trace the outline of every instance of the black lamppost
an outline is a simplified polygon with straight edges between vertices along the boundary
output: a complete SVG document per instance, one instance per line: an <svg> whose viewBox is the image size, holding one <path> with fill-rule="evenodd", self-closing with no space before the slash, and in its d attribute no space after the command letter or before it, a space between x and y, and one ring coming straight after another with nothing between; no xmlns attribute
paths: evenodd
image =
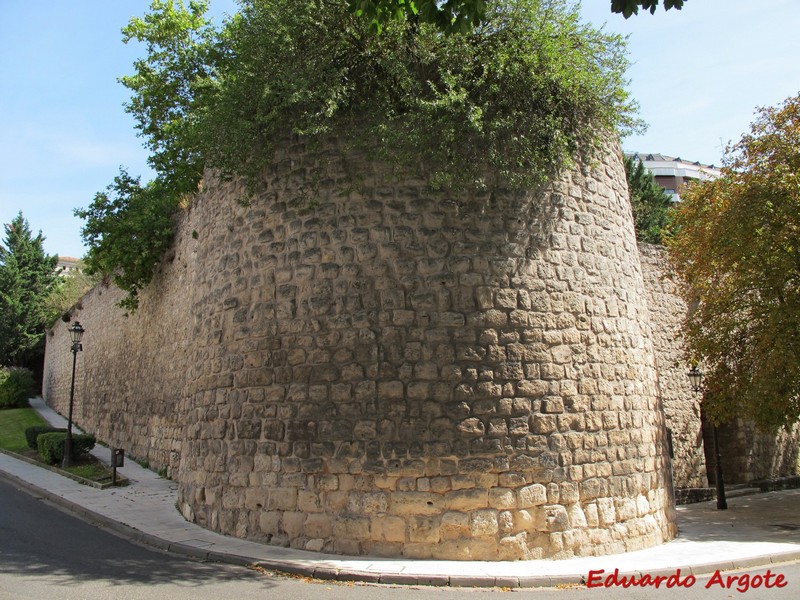
<svg viewBox="0 0 800 600"><path fill-rule="evenodd" d="M69 404L67 433L65 438L64 453L62 464L65 468L71 466L72 450L72 423L74 396L76 365L77 353L82 350L81 340L85 330L76 320L69 329L70 338L72 343L71 348L73 355L73 362Z"/></svg>
<svg viewBox="0 0 800 600"><path fill-rule="evenodd" d="M726 499L721 458L718 435L718 428L713 422L711 423L715 457L715 474L717 502L717 509L722 510L727 509L727 503ZM686 373L690 381L692 388L695 393L699 393L702 388L702 384L703 372L695 365Z"/></svg>

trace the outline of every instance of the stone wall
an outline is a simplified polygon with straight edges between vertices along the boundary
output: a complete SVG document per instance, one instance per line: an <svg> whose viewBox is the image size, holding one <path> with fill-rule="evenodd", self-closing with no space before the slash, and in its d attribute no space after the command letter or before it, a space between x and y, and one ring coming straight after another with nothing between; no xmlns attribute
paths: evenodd
<svg viewBox="0 0 800 600"><path fill-rule="evenodd" d="M679 488L703 487L714 483L714 455L711 431L701 415L701 396L691 390L686 373L688 368L682 338L681 327L687 308L671 275L664 247L640 244L639 248L653 332L652 341L654 346L659 376L659 387L668 426L672 435L674 453L673 466L675 486ZM725 482L733 484L800 474L800 426L776 434L759 431L751 421L740 420L720 427L719 435Z"/></svg>
<svg viewBox="0 0 800 600"><path fill-rule="evenodd" d="M114 286L103 282L88 292L70 312L73 319L80 321L86 330L83 340L84 351L78 354L74 414L76 424L114 446L125 448L129 455L155 468L173 471L178 466L184 431L184 410L185 386L192 332L188 322L191 311L192 267L193 249L184 228L180 228L174 252L149 287L141 293L139 311L130 316L116 305L125 295ZM63 415L67 415L72 362L67 324L59 322L48 332L43 381L43 394L46 401Z"/></svg>
<svg viewBox="0 0 800 600"><path fill-rule="evenodd" d="M752 422L738 420L734 423L724 425L719 428L719 436L723 469L723 480L727 483L749 483L753 481L800 475L800 424L787 431L781 430L776 434L763 432L757 429ZM707 447L713 449L712 435L710 427L706 427L705 435ZM714 456L709 451L707 455L708 465L713 465ZM714 483L714 469L709 467L709 478Z"/></svg>
<svg viewBox="0 0 800 600"><path fill-rule="evenodd" d="M671 433L674 457L672 462L675 487L681 488L705 487L707 483L706 462L704 451L700 396L692 391L686 372L687 366L681 328L686 311L686 305L680 295L675 281L671 277L664 247L640 243L639 249L652 328L652 341L655 351L661 398L664 408L667 425Z"/></svg>
<svg viewBox="0 0 800 600"><path fill-rule="evenodd" d="M111 308L112 292L96 288L73 313L88 329L80 371L80 421L100 436L158 467L167 465L178 484L180 509L188 518L223 533L294 547L343 553L430 558L501 560L599 554L637 549L670 539L675 533L669 462L645 293L619 152L593 168L579 167L544 191L455 198L431 194L422 180L397 181L379 169L353 182L346 159L335 152L312 156L296 144L265 174L265 190L246 208L237 203L237 187L209 184L183 217L173 255L130 318ZM67 327L50 337L45 388L48 402L63 410Z"/></svg>

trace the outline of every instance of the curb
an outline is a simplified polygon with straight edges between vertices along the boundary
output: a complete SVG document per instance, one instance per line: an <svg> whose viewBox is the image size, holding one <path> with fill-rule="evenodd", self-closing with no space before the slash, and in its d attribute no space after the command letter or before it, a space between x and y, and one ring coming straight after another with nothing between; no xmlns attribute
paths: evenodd
<svg viewBox="0 0 800 600"><path fill-rule="evenodd" d="M129 484L129 480L125 477L119 474L117 476L117 483L115 486L111 481L100 483L66 471L56 466L46 464L32 459L26 456L1 448L0 453L4 454L13 458L32 465L52 472L87 486L102 490L110 489L114 487L123 487Z"/></svg>
<svg viewBox="0 0 800 600"><path fill-rule="evenodd" d="M281 574L310 577L317 579L344 582L357 582L374 584L477 588L528 588L551 587L562 585L585 585L586 575L535 575L529 576L455 575L393 572L385 573L364 570L302 564L283 559L254 559L250 557L197 547L178 542L172 542L122 523L88 509L47 490L41 488L0 469L0 479L5 480L32 495L91 524L134 542L167 552L185 556L193 559L251 568L256 567L274 571ZM800 560L800 550L735 560L681 567L688 575L701 576L721 571L767 567L780 563ZM675 574L676 567L645 571L652 576ZM619 577L642 577L646 572L641 570L619 571Z"/></svg>

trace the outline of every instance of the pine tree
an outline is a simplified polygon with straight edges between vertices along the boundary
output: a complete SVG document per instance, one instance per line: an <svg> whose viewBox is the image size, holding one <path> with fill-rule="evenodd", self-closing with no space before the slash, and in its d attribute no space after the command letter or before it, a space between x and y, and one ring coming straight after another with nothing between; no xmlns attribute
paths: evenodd
<svg viewBox="0 0 800 600"><path fill-rule="evenodd" d="M29 366L43 351L46 317L44 300L57 284L56 268L58 257L45 254L43 247L44 238L41 232L34 238L28 223L20 212L12 222L5 225L5 238L0 246L0 366Z"/></svg>
<svg viewBox="0 0 800 600"><path fill-rule="evenodd" d="M662 235L669 226L669 218L672 201L671 197L655 180L654 176L646 169L641 161L634 161L632 157L625 157L624 162L637 239L648 243L659 244L663 243Z"/></svg>

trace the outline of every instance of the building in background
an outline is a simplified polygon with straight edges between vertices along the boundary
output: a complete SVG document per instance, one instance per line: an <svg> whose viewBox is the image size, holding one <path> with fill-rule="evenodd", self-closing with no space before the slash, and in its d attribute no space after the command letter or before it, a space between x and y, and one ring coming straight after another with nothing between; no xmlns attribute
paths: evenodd
<svg viewBox="0 0 800 600"><path fill-rule="evenodd" d="M626 153L626 157L632 157L635 162L642 162L645 168L653 174L657 183L673 196L674 201L679 201L681 190L686 183L695 180L707 180L714 179L720 176L721 170L713 165L705 165L698 162L692 162L660 154L644 153Z"/></svg>
<svg viewBox="0 0 800 600"><path fill-rule="evenodd" d="M56 271L60 276L65 276L72 272L78 272L82 271L84 266L83 261L77 258L64 256L59 256Z"/></svg>

